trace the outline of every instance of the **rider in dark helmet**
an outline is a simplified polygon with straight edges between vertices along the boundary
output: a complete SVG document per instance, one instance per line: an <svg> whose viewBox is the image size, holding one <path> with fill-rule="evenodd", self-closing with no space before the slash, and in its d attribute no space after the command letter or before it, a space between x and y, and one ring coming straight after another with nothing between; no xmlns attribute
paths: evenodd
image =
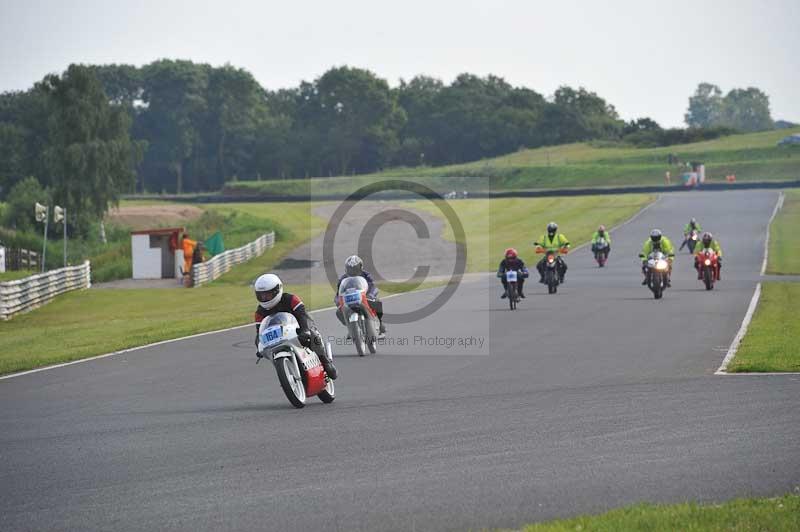
<svg viewBox="0 0 800 532"><path fill-rule="evenodd" d="M722 251L718 241L713 236L710 232L705 232L702 236L701 243L702 241L702 246L698 246L695 250L696 251L695 260L695 267L698 272L698 279L702 278L700 267L700 254L706 249L711 249L717 254L717 264L718 270L721 270L722 260Z"/></svg>
<svg viewBox="0 0 800 532"><path fill-rule="evenodd" d="M516 249L512 248L505 249L504 259L500 262L497 275L501 280L504 289L501 298L507 298L507 282L505 274L506 271L518 271L520 275L517 280L517 290L520 297L525 298L523 291L524 280L529 275L528 270L523 261L518 256Z"/></svg>
<svg viewBox="0 0 800 532"><path fill-rule="evenodd" d="M669 266L666 282L667 286L671 286L671 273L675 254L673 245L669 238L663 236L661 230L657 229L653 229L650 234L650 237L644 242L642 250L639 256L642 260L642 271L644 275L643 285L647 285L647 264L648 256L655 251L659 251L666 255Z"/></svg>
<svg viewBox="0 0 800 532"><path fill-rule="evenodd" d="M374 309L379 319L380 325L379 333L382 335L386 333L386 329L382 320L383 316L383 309L382 302L378 297L379 288L375 285L372 275L367 271L363 269L363 262L361 258L356 255L352 255L345 260L345 274L340 277L338 281L334 298L334 305L337 305L337 300L339 287L344 279L348 277L356 277L361 276L367 281L368 285L367 298L371 307ZM346 325L341 309L337 309L336 315L342 324Z"/></svg>
<svg viewBox="0 0 800 532"><path fill-rule="evenodd" d="M327 353L320 334L313 321L307 313L303 302L298 296L284 292L280 278L274 274L263 274L254 282L254 289L258 305L255 312L256 334L255 344L258 348L259 340L258 335L260 324L265 317L281 312L291 313L297 320L299 326L298 339L302 345L311 349L317 354L328 376L335 381L337 377L337 371L332 361L328 359ZM259 358L263 355L258 351L256 356Z"/></svg>
<svg viewBox="0 0 800 532"><path fill-rule="evenodd" d="M539 241L534 244L543 248L546 252L551 251L555 253L556 257L559 279L562 284L564 281L564 276L567 270L567 266L564 260L560 256L560 251L568 249L570 244L567 238L562 234L558 234L558 226L554 221L547 224L547 233L541 237ZM545 266L547 255L545 252L545 256L537 263L536 267L540 275L540 283L544 283Z"/></svg>

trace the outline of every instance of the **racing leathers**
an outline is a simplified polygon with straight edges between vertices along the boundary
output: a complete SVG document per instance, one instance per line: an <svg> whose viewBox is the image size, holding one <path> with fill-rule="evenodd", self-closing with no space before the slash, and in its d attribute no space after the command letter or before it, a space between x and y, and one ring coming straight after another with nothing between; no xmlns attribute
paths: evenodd
<svg viewBox="0 0 800 532"><path fill-rule="evenodd" d="M381 334L385 333L385 326L382 321L383 315L383 309L382 302L378 297L379 288L375 285L372 275L367 270L362 270L361 275L368 283L367 298L370 305L376 313L379 319L380 325L380 332ZM339 278L336 289L336 294L334 297L334 303L337 307L336 316L343 325L347 325L341 310L338 306L338 291L342 281L350 276L345 274Z"/></svg>
<svg viewBox="0 0 800 532"><path fill-rule="evenodd" d="M336 379L337 373L332 361L328 359L322 337L312 319L306 311L303 301L296 295L284 292L279 302L270 309L264 309L261 305L257 306L254 317L256 326L255 344L257 349L259 342L259 327L264 318L280 312L286 312L292 314L297 320L299 326L298 339L303 346L312 349L320 359L326 372L331 379Z"/></svg>
<svg viewBox="0 0 800 532"><path fill-rule="evenodd" d="M591 239L591 249L593 253L598 251L598 240L604 240L606 245L605 250L606 257L610 255L611 245L611 240L609 232L605 231L601 235L599 231L595 231Z"/></svg>
<svg viewBox="0 0 800 532"><path fill-rule="evenodd" d="M540 283L544 283L545 265L548 251L555 253L559 278L560 282L564 283L564 276L567 270L567 265L560 255L560 250L569 248L570 244L567 238L562 234L554 234L552 237L546 232L535 244L543 248L546 255L537 263L536 267L540 275Z"/></svg>
<svg viewBox="0 0 800 532"><path fill-rule="evenodd" d="M642 271L645 277L643 284L647 284L647 280L648 270L647 266L648 256L655 251L660 251L667 257L667 261L669 266L667 274L667 286L671 286L671 275L675 253L674 247L671 241L665 236L661 236L660 241L656 242L649 238L644 242L642 250L639 256L642 260Z"/></svg>
<svg viewBox="0 0 800 532"><path fill-rule="evenodd" d="M518 257L512 258L505 258L500 262L497 275L500 279L504 289L502 298L505 298L507 293L507 281L505 275L506 271L518 271L517 286L518 295L523 298L525 297L523 291L524 281L529 275L528 269L525 265L523 260Z"/></svg>

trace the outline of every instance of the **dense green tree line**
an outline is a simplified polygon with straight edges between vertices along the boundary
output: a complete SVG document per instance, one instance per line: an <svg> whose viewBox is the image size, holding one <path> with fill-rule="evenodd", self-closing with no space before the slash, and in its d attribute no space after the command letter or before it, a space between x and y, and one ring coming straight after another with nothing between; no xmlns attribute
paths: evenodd
<svg viewBox="0 0 800 532"><path fill-rule="evenodd" d="M639 145L662 145L718 135L731 129L701 129L716 126L747 130L770 127L767 97L755 89L735 90L723 98L716 87L702 83L691 100L687 119L690 130L664 130L648 118L625 123L611 104L585 88L560 87L549 99L526 87L515 87L498 77L461 74L450 84L422 75L393 86L366 69L334 67L318 78L294 88L275 91L264 90L248 71L228 65L219 67L178 60L160 60L141 67L127 65L71 66L63 76L49 76L28 91L0 94L0 198L26 176L32 176L71 206L95 213L123 191L188 192L218 190L227 180L288 178L365 173L393 166L437 165L464 162L508 153L522 148L598 139L626 140ZM92 197L90 203L81 204L85 195Z"/></svg>
<svg viewBox="0 0 800 532"><path fill-rule="evenodd" d="M129 190L184 192L218 190L226 180L339 175L375 171L388 166L457 163L507 153L520 148L590 139L619 137L624 125L611 105L585 89L560 88L550 102L533 90L512 86L499 77L463 74L448 85L434 78L418 76L394 88L370 71L347 67L332 68L317 79L290 89L267 92L247 71L230 66L217 67L185 61L160 60L139 68L124 64L70 68L95 75L111 110L125 111L130 120L130 134L134 148L147 147L136 169L136 183ZM56 135L50 124L54 100L44 81L28 91L0 94L0 187L6 192L26 175L36 176L45 187L56 178L42 156Z"/></svg>

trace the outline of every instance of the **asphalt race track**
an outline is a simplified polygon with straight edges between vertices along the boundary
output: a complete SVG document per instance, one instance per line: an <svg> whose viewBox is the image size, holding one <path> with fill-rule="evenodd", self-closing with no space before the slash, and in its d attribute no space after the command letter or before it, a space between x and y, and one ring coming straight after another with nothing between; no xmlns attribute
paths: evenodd
<svg viewBox="0 0 800 532"><path fill-rule="evenodd" d="M800 376L713 376L739 327L759 277L766 227L778 194L769 190L667 195L631 223L615 232L608 268L598 270L586 248L567 256L570 269L557 295L547 295L544 286L530 282L517 312L508 311L496 278L462 284L446 306L422 322L390 326L388 340L375 357L357 358L353 346L334 346L340 373L335 404L325 405L315 399L302 411L289 407L270 364L255 365L250 328L185 340L98 360L0 381L0 530L458 530L515 527L527 522L598 511L640 501L714 500L787 493L800 486ZM679 246L681 228L692 215L719 236L725 253L723 281L708 294L697 280L686 251L677 258L672 287L660 302L642 285L636 255L650 228L658 225ZM388 299L386 308L398 312L420 308L438 292L431 290ZM341 336L344 331L330 311L314 315L322 331Z"/></svg>

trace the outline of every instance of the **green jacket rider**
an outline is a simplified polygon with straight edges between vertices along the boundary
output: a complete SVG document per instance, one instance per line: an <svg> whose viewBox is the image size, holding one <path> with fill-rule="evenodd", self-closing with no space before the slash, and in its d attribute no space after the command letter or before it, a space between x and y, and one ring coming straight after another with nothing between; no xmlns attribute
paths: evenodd
<svg viewBox="0 0 800 532"><path fill-rule="evenodd" d="M706 232L702 235L701 244L695 248L695 267L698 272L698 279L701 279L700 264L700 254L706 249L711 249L716 253L718 270L721 270L723 253L718 241L713 236L710 232ZM718 279L719 275L717 275Z"/></svg>
<svg viewBox="0 0 800 532"><path fill-rule="evenodd" d="M655 251L660 251L666 255L669 266L667 274L667 286L671 286L671 277L672 265L674 260L675 254L674 246L668 237L662 235L662 232L658 229L653 229L650 234L650 237L644 242L640 256L642 260L642 271L645 277L641 285L647 285L647 262L649 254Z"/></svg>
<svg viewBox="0 0 800 532"><path fill-rule="evenodd" d="M698 233L702 231L702 228L695 218L691 218L691 219L684 229L684 235L689 235L693 229L694 230L698 232Z"/></svg>
<svg viewBox="0 0 800 532"><path fill-rule="evenodd" d="M544 283L544 270L547 252L554 252L556 256L559 277L559 281L563 283L565 274L567 270L566 262L560 256L559 250L569 248L570 244L566 236L558 232L558 227L555 222L551 222L546 226L546 231L535 244L545 249L545 256L537 263L536 267L540 275L540 283Z"/></svg>
<svg viewBox="0 0 800 532"><path fill-rule="evenodd" d="M594 246L601 238L604 239L609 248L611 244L611 238L610 234L606 229L604 225L600 225L597 230L593 234L591 240L591 244Z"/></svg>

